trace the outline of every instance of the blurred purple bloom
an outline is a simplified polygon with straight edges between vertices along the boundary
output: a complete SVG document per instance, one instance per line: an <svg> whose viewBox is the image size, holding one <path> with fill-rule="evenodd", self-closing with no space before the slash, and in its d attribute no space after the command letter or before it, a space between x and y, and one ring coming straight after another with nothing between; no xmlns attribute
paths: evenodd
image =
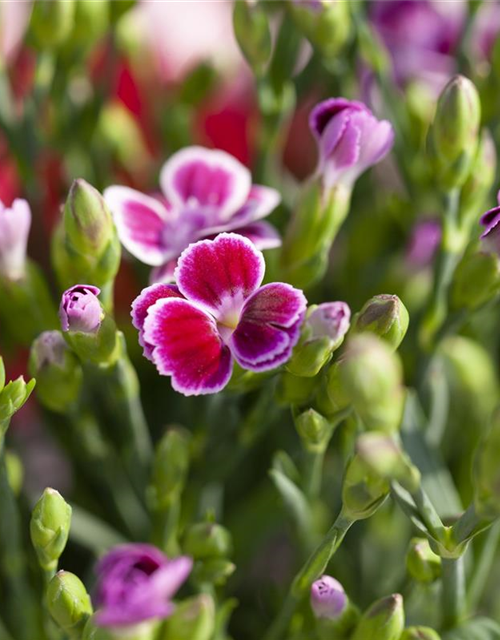
<svg viewBox="0 0 500 640"><path fill-rule="evenodd" d="M75 285L63 293L59 310L59 314L61 325L63 331L72 331L88 333L94 333L99 329L103 316L102 307L97 297L100 293L100 289L91 285Z"/></svg>
<svg viewBox="0 0 500 640"><path fill-rule="evenodd" d="M189 246L180 256L175 274L177 286L159 283L146 288L132 304L133 325L139 330L139 339L144 349L144 355L153 361L161 375L171 376L173 388L186 396L219 392L228 382L232 373L233 357L243 368L255 371L263 371L275 368L288 360L300 334L300 327L306 310L306 301L302 292L285 283L274 283L261 286L265 267L263 256L248 239L235 234L223 233L213 240L203 240Z"/></svg>
<svg viewBox="0 0 500 640"><path fill-rule="evenodd" d="M162 195L155 197L145 195L128 187L114 186L105 189L104 196L113 214L121 242L129 252L144 263L154 267L151 278L153 282L172 280L178 257L189 244L198 240L211 237L223 231L231 231L247 237L261 250L279 246L281 242L277 231L269 224L260 220L270 214L280 201L280 194L272 188L252 184L250 172L236 158L222 151L193 146L177 152L166 162L161 171L160 180Z"/></svg>
<svg viewBox="0 0 500 640"><path fill-rule="evenodd" d="M426 220L418 222L414 227L407 248L406 257L408 264L413 267L422 268L427 266L431 263L440 244L442 232L440 223L435 220Z"/></svg>
<svg viewBox="0 0 500 640"><path fill-rule="evenodd" d="M473 57L480 60L490 60L494 44L500 34L500 3L498 0L491 2L485 2L480 5L475 16L470 38L470 46Z"/></svg>
<svg viewBox="0 0 500 640"><path fill-rule="evenodd" d="M311 334L310 339L328 337L335 341L342 339L349 329L351 312L349 306L344 302L339 301L319 304L308 317L306 323L311 330Z"/></svg>
<svg viewBox="0 0 500 640"><path fill-rule="evenodd" d="M97 565L97 580L95 602L98 610L95 616L96 624L103 627L115 627L132 626L151 619L162 619L170 615L174 609L171 599L190 574L193 561L184 555L171 560L153 545L135 543L121 545L111 550Z"/></svg>
<svg viewBox="0 0 500 640"><path fill-rule="evenodd" d="M318 173L323 175L325 187L330 188L339 183L351 187L357 178L367 169L381 160L390 150L393 144L394 134L391 124L386 120L379 121L363 103L342 98L331 98L320 103L312 110L309 121L311 130L317 141L319 149Z"/></svg>
<svg viewBox="0 0 500 640"><path fill-rule="evenodd" d="M437 0L378 0L371 3L370 19L391 54L396 80L401 83L414 79L422 80L439 91L454 72L456 63L453 56L464 27L468 4L463 0L454 0L450 2L444 2Z"/></svg>
<svg viewBox="0 0 500 640"><path fill-rule="evenodd" d="M480 223L485 229L485 230L480 237L485 250L489 252L500 254L500 192L499 190L498 197L499 206L496 207L486 212L481 218Z"/></svg>
<svg viewBox="0 0 500 640"><path fill-rule="evenodd" d="M317 618L323 618L334 619L339 617L345 609L347 605L347 597L341 584L331 576L323 575L320 579L314 582L311 588L311 605L314 613Z"/></svg>
<svg viewBox="0 0 500 640"><path fill-rule="evenodd" d="M0 200L0 274L11 280L16 280L21 278L25 275L26 256L28 237L31 225L31 213L30 208L26 200L16 198L10 207L6 207Z"/></svg>

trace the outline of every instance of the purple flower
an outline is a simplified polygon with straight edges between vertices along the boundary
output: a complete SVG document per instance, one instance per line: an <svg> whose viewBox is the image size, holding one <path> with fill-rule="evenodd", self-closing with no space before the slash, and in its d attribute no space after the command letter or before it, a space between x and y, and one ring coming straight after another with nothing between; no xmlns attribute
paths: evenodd
<svg viewBox="0 0 500 640"><path fill-rule="evenodd" d="M496 2L486 2L481 4L476 13L475 16L470 39L471 52L476 60L482 61L486 60L490 60L495 42L500 34L500 4L497 0Z"/></svg>
<svg viewBox="0 0 500 640"><path fill-rule="evenodd" d="M431 264L437 250L441 241L442 232L440 223L435 220L425 220L417 223L413 228L406 252L406 260L411 267L423 268Z"/></svg>
<svg viewBox="0 0 500 640"><path fill-rule="evenodd" d="M309 339L328 337L335 341L343 338L349 329L351 312L349 306L344 302L339 301L335 302L323 303L316 307L308 317L306 323L311 332Z"/></svg>
<svg viewBox="0 0 500 640"><path fill-rule="evenodd" d="M370 19L372 23L390 52L397 81L403 84L412 79L419 79L439 92L455 70L456 63L453 55L464 27L467 11L466 2L462 0L454 0L450 2L435 0L379 0L371 3Z"/></svg>
<svg viewBox="0 0 500 640"><path fill-rule="evenodd" d="M174 609L171 599L187 578L192 568L192 560L185 555L171 560L155 547L147 544L132 543L118 546L111 550L97 565L97 580L95 602L98 610L95 616L96 624L103 627L114 627L133 626L150 619L162 619L170 615Z"/></svg>
<svg viewBox="0 0 500 640"><path fill-rule="evenodd" d="M113 186L105 190L104 197L113 214L121 242L129 252L144 263L154 267L151 278L153 282L172 280L178 257L189 244L201 239L208 238L224 231L231 231L247 237L261 250L280 246L280 237L271 225L262 221L280 203L280 194L275 190L261 185L252 185L250 172L237 159L222 151L193 146L177 152L166 162L161 171L160 180L162 194L157 197L148 196L127 187Z"/></svg>
<svg viewBox="0 0 500 640"><path fill-rule="evenodd" d="M341 584L331 576L323 575L320 579L314 582L311 587L311 605L314 613L317 618L323 618L334 619L339 617L345 609L347 605L347 597Z"/></svg>
<svg viewBox="0 0 500 640"><path fill-rule="evenodd" d="M331 98L320 103L311 111L309 124L319 146L319 159L317 173L322 174L326 188L330 188L339 183L351 187L357 178L367 169L381 160L390 150L393 144L394 134L391 124L386 120L379 121L363 103L342 98Z"/></svg>
<svg viewBox="0 0 500 640"><path fill-rule="evenodd" d="M88 333L94 333L99 329L103 316L103 311L100 303L97 297L100 293L100 289L91 285L75 285L63 293L61 300L59 311L59 315L63 332L70 331Z"/></svg>
<svg viewBox="0 0 500 640"><path fill-rule="evenodd" d="M198 395L218 392L229 382L234 358L243 368L258 372L275 368L287 360L299 338L300 328L306 309L306 300L302 292L285 283L274 283L261 286L265 268L263 256L248 239L238 235L222 233L213 240L203 240L189 246L180 256L175 273L177 285L156 284L145 289L132 304L133 325L139 330L139 340L144 349L144 355L153 361L161 375L171 376L173 388L186 395Z"/></svg>
<svg viewBox="0 0 500 640"><path fill-rule="evenodd" d="M15 199L10 208L5 206L0 200L0 274L11 280L16 280L21 278L25 275L26 256L28 237L31 224L31 213L29 205L26 200Z"/></svg>
<svg viewBox="0 0 500 640"><path fill-rule="evenodd" d="M499 206L496 207L486 212L480 219L480 223L486 230L480 236L484 249L488 252L500 254L500 190L497 197L498 198Z"/></svg>

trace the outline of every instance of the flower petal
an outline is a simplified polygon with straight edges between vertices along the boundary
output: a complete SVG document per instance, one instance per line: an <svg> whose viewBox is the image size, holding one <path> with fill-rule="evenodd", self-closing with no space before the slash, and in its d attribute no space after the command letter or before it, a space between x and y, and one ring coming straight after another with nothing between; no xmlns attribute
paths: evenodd
<svg viewBox="0 0 500 640"><path fill-rule="evenodd" d="M161 597L169 600L179 589L189 576L193 566L193 560L187 556L180 556L169 561L167 565L154 573L151 578L150 584L154 593L163 595Z"/></svg>
<svg viewBox="0 0 500 640"><path fill-rule="evenodd" d="M172 376L172 388L185 395L198 395L218 392L226 385L230 378L232 369L232 361L230 351L223 343L214 319L189 301L175 298L158 300L149 310L144 325L144 341L154 346L153 359L160 374Z"/></svg>
<svg viewBox="0 0 500 640"><path fill-rule="evenodd" d="M172 215L163 203L128 187L112 186L104 190L104 197L113 215L120 240L125 248L134 256L142 262L151 266L160 266L171 257L169 248L165 241L165 227Z"/></svg>
<svg viewBox="0 0 500 640"><path fill-rule="evenodd" d="M165 195L174 204L180 206L192 206L208 207L214 211L214 217L221 221L229 219L246 201L251 187L251 178L249 170L232 156L220 150L212 150L197 146L193 146L181 150L175 154L166 162L161 171L160 182Z"/></svg>
<svg viewBox="0 0 500 640"><path fill-rule="evenodd" d="M173 259L162 265L158 267L153 268L150 273L149 280L151 284L160 283L170 283L175 281L174 276L175 269L177 265L177 259Z"/></svg>
<svg viewBox="0 0 500 640"><path fill-rule="evenodd" d="M139 342L143 349L143 355L148 359L152 360L153 345L147 343L144 339L144 324L149 308L161 299L174 297L183 299L183 296L175 285L161 283L157 283L145 288L137 298L133 301L131 313L133 325L139 330Z"/></svg>
<svg viewBox="0 0 500 640"><path fill-rule="evenodd" d="M237 234L219 234L214 240L204 240L189 246L180 256L175 274L175 278L179 288L186 298L194 301L215 315L218 320L222 321L229 315L237 318L245 301L259 286L264 276L265 266L263 256L248 239Z"/></svg>
<svg viewBox="0 0 500 640"><path fill-rule="evenodd" d="M281 196L279 192L272 188L259 185L253 185L251 189L246 202L231 218L222 224L205 229L206 236L218 233L231 231L265 217L269 215L279 204L281 200Z"/></svg>
<svg viewBox="0 0 500 640"><path fill-rule="evenodd" d="M234 232L249 239L259 251L280 247L282 243L280 235L272 225L266 222L256 222L234 230Z"/></svg>
<svg viewBox="0 0 500 640"><path fill-rule="evenodd" d="M319 140L323 135L326 128L330 123L332 119L345 110L349 111L353 110L362 111L368 111L367 107L363 103L356 101L351 101L344 98L331 98L318 103L312 110L309 117L309 126L314 136Z"/></svg>
<svg viewBox="0 0 500 640"><path fill-rule="evenodd" d="M290 285L282 283L272 283L260 288L246 303L239 323L231 338L230 344L233 355L241 366L252 370L259 371L274 368L287 360L290 356L293 348L299 339L301 322L304 317L307 302L303 293Z"/></svg>

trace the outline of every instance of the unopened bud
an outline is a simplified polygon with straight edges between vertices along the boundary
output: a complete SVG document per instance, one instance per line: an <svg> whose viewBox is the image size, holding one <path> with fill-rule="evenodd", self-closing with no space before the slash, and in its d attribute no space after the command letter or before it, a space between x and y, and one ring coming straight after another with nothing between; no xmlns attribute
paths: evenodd
<svg viewBox="0 0 500 640"><path fill-rule="evenodd" d="M301 439L306 449L313 452L318 451L324 451L327 446L333 432L334 424L315 410L311 408L298 415L295 419L295 425Z"/></svg>
<svg viewBox="0 0 500 640"><path fill-rule="evenodd" d="M400 639L401 640L441 640L440 635L434 630L432 628L419 626L420 627L409 627L405 629Z"/></svg>
<svg viewBox="0 0 500 640"><path fill-rule="evenodd" d="M185 600L177 606L173 614L168 617L160 634L157 640L210 640L213 636L215 629L215 608L213 600L208 594L203 594Z"/></svg>
<svg viewBox="0 0 500 640"><path fill-rule="evenodd" d="M333 2L326 0L291 0L292 11L298 28L302 30L311 43L320 50L323 57L332 58L336 55L349 38L351 27L350 13L345 2Z"/></svg>
<svg viewBox="0 0 500 640"><path fill-rule="evenodd" d="M154 459L151 481L148 491L148 499L152 510L162 510L168 507L169 503L180 495L185 483L189 466L189 444L190 436L188 431L177 428L172 428L167 431L157 446Z"/></svg>
<svg viewBox="0 0 500 640"><path fill-rule="evenodd" d="M363 615L352 636L352 640L399 640L404 628L404 618L403 599L401 595L397 594L393 594L374 603Z"/></svg>
<svg viewBox="0 0 500 640"><path fill-rule="evenodd" d="M75 575L71 573L63 571L59 571L52 579L49 584L47 590L47 603L50 614L61 628L61 629L70 634L82 629L92 613L92 607L89 595L80 579Z"/></svg>
<svg viewBox="0 0 500 640"><path fill-rule="evenodd" d="M480 102L477 90L472 82L463 76L457 75L450 80L443 90L439 98L434 121L430 133L431 152L433 153L439 182L445 190L461 186L470 174L471 165L476 153L480 120Z"/></svg>
<svg viewBox="0 0 500 640"><path fill-rule="evenodd" d="M268 16L262 5L257 4L253 5L245 0L234 3L233 21L235 37L248 63L258 77L263 73L270 58L272 47L271 35Z"/></svg>
<svg viewBox="0 0 500 640"><path fill-rule="evenodd" d="M71 521L71 508L56 490L47 487L33 509L30 526L31 540L37 554L40 565L43 569L52 570L56 568L60 557L67 543Z"/></svg>
<svg viewBox="0 0 500 640"><path fill-rule="evenodd" d="M209 584L216 586L223 586L236 569L236 565L232 562L224 558L211 558L206 560L202 560L195 563L191 576L193 583L201 586Z"/></svg>
<svg viewBox="0 0 500 640"><path fill-rule="evenodd" d="M188 528L184 539L183 550L186 554L197 560L212 558L222 558L230 555L232 547L231 535L227 529L218 524L209 522L195 524Z"/></svg>
<svg viewBox="0 0 500 640"><path fill-rule="evenodd" d="M342 492L342 509L348 519L355 520L361 520L370 517L381 505L385 500L388 495L390 487L388 482L377 474L356 454L348 464L343 481Z"/></svg>
<svg viewBox="0 0 500 640"><path fill-rule="evenodd" d="M454 275L451 294L451 302L454 309L463 309L474 310L495 297L500 290L500 259L496 253L485 253L481 252L465 256L459 264Z"/></svg>
<svg viewBox="0 0 500 640"><path fill-rule="evenodd" d="M318 580L313 583L311 587L311 605L314 615L318 618L324 618L335 619L341 616L348 604L348 599L343 587L340 582L328 575L324 575Z"/></svg>
<svg viewBox="0 0 500 640"><path fill-rule="evenodd" d="M494 519L500 516L500 410L497 409L492 418L491 425L481 442L476 453L473 470L474 503L478 516L490 519Z"/></svg>
<svg viewBox="0 0 500 640"><path fill-rule="evenodd" d="M409 315L406 308L398 296L394 295L381 294L373 297L367 302L356 316L353 323L353 329L355 333L371 332L377 335L390 345L394 350L398 348L404 337L407 331L409 323Z"/></svg>
<svg viewBox="0 0 500 640"><path fill-rule="evenodd" d="M30 26L30 32L33 38L34 44L41 49L50 49L58 47L66 41L70 35L74 24L75 12L75 4L74 0L37 0L33 5Z"/></svg>
<svg viewBox="0 0 500 640"><path fill-rule="evenodd" d="M284 371L279 378L276 390L276 396L277 402L285 406L296 405L304 405L310 398L314 391L316 385L318 381L313 377L303 377L294 375L286 371Z"/></svg>
<svg viewBox="0 0 500 640"><path fill-rule="evenodd" d="M406 564L408 572L414 580L423 583L431 583L436 581L441 575L441 558L436 554L432 550L427 539L423 538L413 538L410 543L406 559Z"/></svg>
<svg viewBox="0 0 500 640"><path fill-rule="evenodd" d="M20 377L4 386L0 394L0 437L2 436L1 423L7 421L22 407L29 397L35 385L35 380L33 379L26 383L22 375Z"/></svg>

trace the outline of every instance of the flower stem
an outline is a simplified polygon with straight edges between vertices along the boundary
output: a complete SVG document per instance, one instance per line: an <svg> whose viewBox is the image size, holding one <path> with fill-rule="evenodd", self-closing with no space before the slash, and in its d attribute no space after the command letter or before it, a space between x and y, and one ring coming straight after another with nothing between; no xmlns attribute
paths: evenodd
<svg viewBox="0 0 500 640"><path fill-rule="evenodd" d="M466 609L465 574L464 569L464 559L463 555L456 559L442 558L442 608L443 616L442 625L444 629L449 629L454 627L465 617Z"/></svg>
<svg viewBox="0 0 500 640"><path fill-rule="evenodd" d="M342 511L323 540L309 558L296 576L280 611L265 636L263 640L279 640L286 631L290 620L298 604L308 593L313 582L322 575L328 563L341 544L347 532L352 525L354 521L345 517Z"/></svg>
<svg viewBox="0 0 500 640"><path fill-rule="evenodd" d="M495 556L499 545L500 537L500 521L497 521L488 533L479 559L475 564L474 573L470 586L468 590L467 598L469 610L474 611L479 603L489 576L490 576Z"/></svg>
<svg viewBox="0 0 500 640"><path fill-rule="evenodd" d="M316 451L305 451L304 480L304 490L307 497L311 502L318 498L321 490L323 465L325 454L325 449L321 449Z"/></svg>

